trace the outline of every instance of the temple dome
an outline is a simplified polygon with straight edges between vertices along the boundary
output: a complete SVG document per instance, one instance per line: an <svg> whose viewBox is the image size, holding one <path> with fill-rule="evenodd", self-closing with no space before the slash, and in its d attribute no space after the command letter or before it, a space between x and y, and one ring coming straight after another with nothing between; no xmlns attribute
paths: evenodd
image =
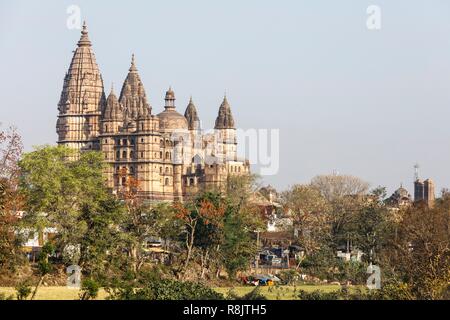
<svg viewBox="0 0 450 320"><path fill-rule="evenodd" d="M187 120L183 115L179 113L174 109L166 109L165 111L161 112L158 116L160 124L160 128L161 130L165 130L188 129L188 124Z"/></svg>
<svg viewBox="0 0 450 320"><path fill-rule="evenodd" d="M160 124L160 129L164 131L187 130L188 128L188 122L186 118L182 115L176 111L175 104L175 94L171 87L166 93L165 100L165 110L158 115L159 120Z"/></svg>

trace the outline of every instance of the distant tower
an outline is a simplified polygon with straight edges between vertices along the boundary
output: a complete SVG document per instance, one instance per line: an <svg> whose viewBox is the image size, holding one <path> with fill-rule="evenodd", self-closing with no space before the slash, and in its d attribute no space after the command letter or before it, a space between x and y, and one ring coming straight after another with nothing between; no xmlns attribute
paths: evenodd
<svg viewBox="0 0 450 320"><path fill-rule="evenodd" d="M430 179L428 179L424 181L424 199L427 204L429 207L433 207L435 199L435 187L434 182Z"/></svg>
<svg viewBox="0 0 450 320"><path fill-rule="evenodd" d="M103 81L93 52L89 38L86 24L84 24L81 32L81 36L74 54L68 71L64 79L63 88L58 106L59 113L56 128L58 136L58 144L67 146L77 150L81 150L98 149L98 138L101 112L105 106L106 102L103 85Z"/></svg>
<svg viewBox="0 0 450 320"><path fill-rule="evenodd" d="M415 173L414 177L414 181L420 180L419 179L419 172L420 166L417 162L414 167Z"/></svg>
<svg viewBox="0 0 450 320"><path fill-rule="evenodd" d="M416 202L424 200L424 184L422 180L420 180L419 173L419 168L420 168L419 164L417 164L414 166L415 172L414 179L414 201Z"/></svg>

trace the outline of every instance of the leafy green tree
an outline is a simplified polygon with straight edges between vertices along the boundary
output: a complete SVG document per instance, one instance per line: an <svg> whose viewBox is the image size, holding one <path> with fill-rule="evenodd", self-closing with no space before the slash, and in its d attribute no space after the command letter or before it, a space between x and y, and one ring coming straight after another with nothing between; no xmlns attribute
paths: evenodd
<svg viewBox="0 0 450 320"><path fill-rule="evenodd" d="M181 230L186 250L186 256L182 269L183 275L185 275L195 249L199 248L207 250L215 243L208 243L209 240L216 241L220 238L220 231L226 207L220 194L211 192L207 192L198 196L194 201L185 204L175 203L174 208L176 212L176 217L184 227Z"/></svg>
<svg viewBox="0 0 450 320"><path fill-rule="evenodd" d="M39 275L39 279L35 287L31 296L31 300L34 300L35 297L39 288L43 282L45 277L52 271L53 267L52 263L49 261L49 257L55 254L55 248L52 243L48 242L42 247L40 254L39 252L38 271Z"/></svg>
<svg viewBox="0 0 450 320"><path fill-rule="evenodd" d="M105 280L109 277L113 277L126 271L125 267L128 262L124 253L125 247L123 241L124 236L119 227L126 214L124 209L121 203L111 198L107 200L101 201L95 211L90 207L84 207L81 211L79 219L85 223L87 228L78 242L80 249L80 258L78 263L81 268L85 276L100 280Z"/></svg>
<svg viewBox="0 0 450 320"><path fill-rule="evenodd" d="M85 275L101 275L115 253L119 252L120 234L118 227L123 218L123 207L110 193L106 187L103 175L104 166L103 157L100 152L83 152L77 155L74 150L60 146L56 147L44 146L24 155L19 163L21 170L20 188L26 199L26 214L23 220L24 225L37 231L41 231L45 228L55 228L57 233L54 239L57 251L62 253L67 252L67 248L80 248L80 259L79 263ZM73 156L78 160L67 160Z"/></svg>
<svg viewBox="0 0 450 320"><path fill-rule="evenodd" d="M249 268L251 262L254 258L257 252L256 240L254 236L255 225L253 224L252 217L249 217L248 212L238 211L232 207L226 211L224 226L224 237L222 247L222 257L224 265L230 280L235 280L237 271L243 271Z"/></svg>

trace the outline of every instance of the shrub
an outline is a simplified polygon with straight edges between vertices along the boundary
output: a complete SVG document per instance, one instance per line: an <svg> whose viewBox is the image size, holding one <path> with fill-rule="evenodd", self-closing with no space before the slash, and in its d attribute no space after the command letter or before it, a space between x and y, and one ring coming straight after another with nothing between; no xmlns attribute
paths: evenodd
<svg viewBox="0 0 450 320"><path fill-rule="evenodd" d="M96 298L97 298L100 287L99 283L92 279L88 278L82 281L81 291L80 296L80 300L92 300Z"/></svg>
<svg viewBox="0 0 450 320"><path fill-rule="evenodd" d="M277 275L281 280L283 285L290 285L296 282L299 278L299 273L294 270L284 270L286 271L282 271Z"/></svg>
<svg viewBox="0 0 450 320"><path fill-rule="evenodd" d="M20 282L15 288L16 292L16 296L17 300L26 300L31 293L32 290L31 287L27 281L23 281L25 282Z"/></svg>
<svg viewBox="0 0 450 320"><path fill-rule="evenodd" d="M221 300L225 297L208 287L198 283L177 281L178 280L164 279L160 279L158 280L153 280L147 283L145 287L135 289L128 285L124 287L116 288L111 294L111 299L118 300Z"/></svg>
<svg viewBox="0 0 450 320"><path fill-rule="evenodd" d="M229 293L227 298L231 300L247 300L251 301L260 300L267 300L267 299L261 292L261 291L260 287L255 287L255 289L254 289L248 293L242 296L238 296L238 295L231 291Z"/></svg>

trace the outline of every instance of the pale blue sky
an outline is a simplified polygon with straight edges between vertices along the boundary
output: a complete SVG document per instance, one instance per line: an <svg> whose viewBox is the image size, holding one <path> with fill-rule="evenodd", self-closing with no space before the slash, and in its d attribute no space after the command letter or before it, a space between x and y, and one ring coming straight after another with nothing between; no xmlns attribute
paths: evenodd
<svg viewBox="0 0 450 320"><path fill-rule="evenodd" d="M135 53L139 70L155 114L162 109L164 91L172 84L176 93L179 111L183 111L192 93L205 128L212 126L225 89L238 126L244 128L279 128L281 137L280 171L278 175L263 179L281 189L295 183L307 182L315 175L335 171L359 176L375 185L386 185L391 193L401 182L412 191L413 165L418 161L421 165L421 177L435 179L438 189L450 184L450 2L446 0L354 0L264 1L260 0L230 1L193 0L187 1L12 1L0 0L0 121L4 124L15 124L22 133L27 151L34 145L54 143L56 139L55 126L58 102L64 75L79 37L79 31L66 28L67 7L72 4L80 5L82 18L88 21L91 41L108 91L112 81L119 89L128 71L131 53ZM373 3L382 8L382 30L370 32L366 27L366 9Z"/></svg>

